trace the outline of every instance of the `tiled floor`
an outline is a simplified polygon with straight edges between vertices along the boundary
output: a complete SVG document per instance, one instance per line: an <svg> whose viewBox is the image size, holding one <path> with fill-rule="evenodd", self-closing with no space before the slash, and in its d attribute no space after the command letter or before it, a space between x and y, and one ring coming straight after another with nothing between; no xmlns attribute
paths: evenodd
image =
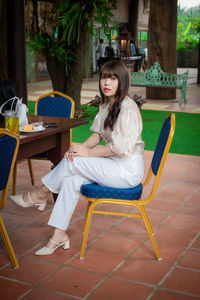
<svg viewBox="0 0 200 300"><path fill-rule="evenodd" d="M44 245L51 234L51 228L46 225L53 205L53 199L49 199L47 209L43 212L30 208L23 209L8 201L2 214L20 265L18 269L13 270L1 236L0 240L0 299L28 299L48 299L121 300L134 300L147 299L158 300L162 299L185 300L200 299L200 157L173 154L169 154L157 193L153 201L148 205L147 209L155 231L155 235L163 260L159 262L156 259L151 243L140 219L132 219L125 217L105 216L96 215L93 219L89 236L88 247L83 261L79 259L82 237L82 229L86 204L84 200L80 200L71 221L68 232L71 244L70 250L59 249L53 255L44 257L36 257L33 252ZM191 81L188 86L188 103L180 108L177 104L177 100L166 102L155 103L152 99L148 104L157 104L169 110L177 109L197 113L199 108L199 87ZM23 193L31 189L26 160L18 166L17 193ZM33 161L34 171L36 179L36 187L40 182L40 178L49 171L51 163L45 162ZM82 101L91 99L89 95L91 91L97 93L96 80L85 81L82 93ZM34 83L37 92L33 89L29 96L49 90L49 82ZM152 151L144 151L145 169L149 166L152 155ZM29 93L32 87L29 86Z"/></svg>

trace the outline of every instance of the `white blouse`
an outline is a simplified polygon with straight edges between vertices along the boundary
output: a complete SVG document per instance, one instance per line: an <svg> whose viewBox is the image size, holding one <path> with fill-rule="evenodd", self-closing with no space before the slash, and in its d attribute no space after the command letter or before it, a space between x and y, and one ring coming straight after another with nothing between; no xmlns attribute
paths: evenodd
<svg viewBox="0 0 200 300"><path fill-rule="evenodd" d="M98 114L96 116L90 129L93 132L100 134L102 138L105 142L117 156L125 157L129 157L135 154L142 154L144 149L144 143L141 139L142 125L142 120L140 112L138 107L134 100L127 96L121 103L121 109L117 119L114 125L113 131L108 127L104 130L104 122L108 114L109 103L105 103L100 105Z"/></svg>

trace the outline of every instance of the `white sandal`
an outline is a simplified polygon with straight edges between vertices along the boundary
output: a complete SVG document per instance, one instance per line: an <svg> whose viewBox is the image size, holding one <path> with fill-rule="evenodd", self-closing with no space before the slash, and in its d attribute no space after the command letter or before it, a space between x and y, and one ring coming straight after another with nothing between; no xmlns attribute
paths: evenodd
<svg viewBox="0 0 200 300"><path fill-rule="evenodd" d="M59 243L51 239L49 240L56 245L54 246L56 247L50 248L46 246L42 248L35 252L35 255L41 255L39 256L46 255L50 255L54 253L59 247L61 247L65 250L69 249L70 248L69 237L65 242L61 242Z"/></svg>
<svg viewBox="0 0 200 300"><path fill-rule="evenodd" d="M42 203L34 203L30 196L30 194L28 191L28 196L30 203L28 203L23 200L23 196L22 194L20 195L13 195L9 196L10 199L18 205L25 208L29 207L34 206L38 207L38 210L43 211L45 208L47 202L46 201Z"/></svg>

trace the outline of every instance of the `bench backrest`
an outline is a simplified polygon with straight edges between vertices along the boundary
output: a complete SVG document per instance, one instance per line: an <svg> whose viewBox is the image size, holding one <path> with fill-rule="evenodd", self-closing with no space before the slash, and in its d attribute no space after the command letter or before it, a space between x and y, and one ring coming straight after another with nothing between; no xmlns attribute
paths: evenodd
<svg viewBox="0 0 200 300"><path fill-rule="evenodd" d="M182 87L184 83L185 84L187 83L188 73L188 71L183 74L171 74L164 72L161 68L159 63L155 62L153 66L149 69L144 72L132 72L131 75L131 84L134 85L139 84L137 85L153 86L157 86L178 87Z"/></svg>

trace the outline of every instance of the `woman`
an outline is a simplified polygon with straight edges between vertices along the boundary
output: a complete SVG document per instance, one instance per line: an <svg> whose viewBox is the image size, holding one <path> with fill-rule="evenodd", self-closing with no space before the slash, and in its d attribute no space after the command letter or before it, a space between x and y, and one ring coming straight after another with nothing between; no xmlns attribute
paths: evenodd
<svg viewBox="0 0 200 300"><path fill-rule="evenodd" d="M50 192L58 194L57 200L53 208L48 224L55 227L52 237L49 241L46 246L36 252L35 255L47 255L52 254L59 246L65 249L69 249L69 239L66 232L72 215L74 211L79 198L80 185L88 183L95 182L101 185L116 188L128 188L136 186L142 181L143 175L143 154L144 144L141 139L142 123L140 112L136 103L128 96L129 82L129 77L128 70L122 62L118 61L109 61L102 66L100 74L99 87L102 100L102 103L90 129L93 133L83 144L73 143L63 159L52 171L42 178L43 186L25 196L11 196L12 200L19 205L26 207L36 205L43 209L45 205L47 197ZM103 138L105 145L98 145Z"/></svg>

